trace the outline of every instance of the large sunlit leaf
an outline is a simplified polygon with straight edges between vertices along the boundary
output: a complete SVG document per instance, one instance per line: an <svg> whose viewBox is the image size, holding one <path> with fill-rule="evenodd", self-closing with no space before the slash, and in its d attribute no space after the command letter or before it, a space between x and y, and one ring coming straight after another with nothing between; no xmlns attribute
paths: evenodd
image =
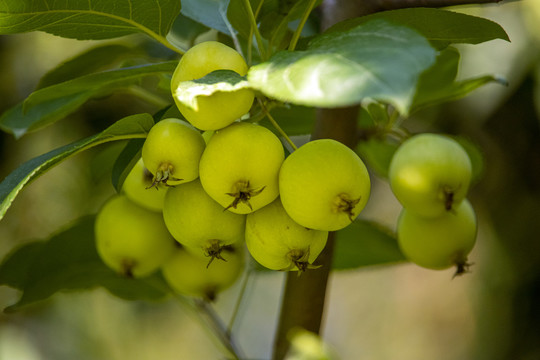
<svg viewBox="0 0 540 360"><path fill-rule="evenodd" d="M446 10L431 8L408 8L382 12L341 22L329 29L328 32L347 30L374 19L383 19L415 29L430 41L432 45L439 49L445 48L447 45L459 43L476 44L496 39L500 39L510 41L508 35L500 25L492 21L487 19L469 15Z"/></svg>
<svg viewBox="0 0 540 360"><path fill-rule="evenodd" d="M104 287L117 296L131 300L155 300L163 298L168 295L167 287L163 280L157 275L150 278L141 280L124 278L107 267L100 258L95 247L94 232L95 216L88 216L79 220L70 227L56 234L46 241L32 242L17 249L7 256L0 265L0 285L6 285L23 291L21 297L17 303L5 309L6 313L16 311L22 307L48 298L58 292L63 291L78 291L87 290L100 286Z"/></svg>
<svg viewBox="0 0 540 360"><path fill-rule="evenodd" d="M21 165L7 176L0 184L0 220L2 219L16 197L28 184L59 163L71 156L87 149L106 142L135 138L145 138L148 132L154 123L150 114L137 114L121 119L102 132L93 136L61 147L27 161Z"/></svg>
<svg viewBox="0 0 540 360"><path fill-rule="evenodd" d="M247 74L250 85L270 97L299 105L323 107L339 107L357 104L363 100L369 98L392 104L403 114L408 114L420 74L432 65L435 60L435 50L430 46L428 41L413 30L381 20L375 20L360 25L344 32L334 32L318 36L309 43L307 50L291 52L283 51L276 54L268 61L252 67Z"/></svg>
<svg viewBox="0 0 540 360"><path fill-rule="evenodd" d="M82 0L68 0L64 1L48 0L33 1L27 0L1 0L0 5L0 34L8 34L35 31L42 31L63 37L79 39L107 39L135 33L146 33L158 41L163 42L174 20L180 11L181 4L180 0L138 0L116 1Z"/></svg>
<svg viewBox="0 0 540 360"><path fill-rule="evenodd" d="M405 261L404 255L401 253L395 237L389 230L376 223L361 220L357 220L351 224L338 232L334 250L333 265L333 269L340 270L352 269L367 266L393 263Z"/></svg>
<svg viewBox="0 0 540 360"><path fill-rule="evenodd" d="M172 73L177 65L175 61L143 65L111 70L87 75L71 80L40 89L32 93L26 100L7 111L0 118L0 128L19 137L30 131L37 130L62 119L74 111L91 98L107 95L113 92L138 83L143 77L160 75L166 73Z"/></svg>

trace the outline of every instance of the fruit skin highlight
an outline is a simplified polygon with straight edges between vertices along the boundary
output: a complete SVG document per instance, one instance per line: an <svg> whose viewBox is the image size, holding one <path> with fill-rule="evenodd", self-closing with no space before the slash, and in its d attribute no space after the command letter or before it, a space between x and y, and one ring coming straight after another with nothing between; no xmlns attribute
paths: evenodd
<svg viewBox="0 0 540 360"><path fill-rule="evenodd" d="M177 241L197 254L211 257L210 261L215 258L227 260L220 255L224 246L242 243L244 239L245 221L245 216L226 211L205 192L198 179L191 182L179 185L167 191L163 212L165 223L170 232Z"/></svg>
<svg viewBox="0 0 540 360"><path fill-rule="evenodd" d="M477 229L477 220L473 209L469 201L465 199L450 212L446 212L435 218L429 218L423 217L407 209L403 209L398 221L398 243L404 255L413 263L426 268L439 270L456 266L456 276L466 272L468 267L467 256L473 248L476 241Z"/></svg>
<svg viewBox="0 0 540 360"><path fill-rule="evenodd" d="M224 208L238 214L245 214L253 212L268 204L277 198L279 193L278 182L279 169L284 159L284 150L280 140L269 130L262 126L249 123L236 123L218 131L213 135L202 156L200 163L200 181L205 191Z"/></svg>
<svg viewBox="0 0 540 360"><path fill-rule="evenodd" d="M236 280L240 277L244 267L244 253L241 248L235 248L231 247L225 249L227 261L222 261L214 262L211 267L207 267L207 260L191 253L181 248L177 249L175 252L162 267L162 272L165 279L172 289L179 294L203 298L211 301L215 300L217 294L222 291L233 285Z"/></svg>
<svg viewBox="0 0 540 360"><path fill-rule="evenodd" d="M250 89L243 89L232 92L217 92L209 96L199 96L198 101L198 110L191 109L177 100L175 95L179 82L199 79L216 70L231 70L242 76L246 75L248 67L241 55L233 49L221 43L214 41L207 41L196 45L188 50L181 58L171 80L171 90L175 103L182 114L192 125L201 130L217 130L227 126L250 110L254 99L254 92Z"/></svg>
<svg viewBox="0 0 540 360"><path fill-rule="evenodd" d="M164 185L158 184L155 189L148 189L152 186L153 180L153 176L151 172L145 168L142 158L140 158L127 176L122 186L122 190L129 199L138 205L157 212L161 212L163 208L164 200L167 189Z"/></svg>
<svg viewBox="0 0 540 360"><path fill-rule="evenodd" d="M247 215L245 239L248 250L254 259L264 267L274 270L297 270L304 271L310 267L325 247L329 232L308 229L296 223L289 217L278 198L270 204L257 211Z"/></svg>
<svg viewBox="0 0 540 360"><path fill-rule="evenodd" d="M141 207L132 202L124 195L116 195L106 202L97 215L95 226L96 245L98 253L106 265L124 276L137 278L149 275L158 269L175 250L175 241L166 228L161 214Z"/></svg>
<svg viewBox="0 0 540 360"><path fill-rule="evenodd" d="M424 217L438 217L451 210L465 198L468 191L472 174L472 166L468 155L460 144L448 137L435 134L421 134L412 137L404 142L398 149L392 158L389 169L389 179L393 193L404 207Z"/></svg>
<svg viewBox="0 0 540 360"><path fill-rule="evenodd" d="M199 162L206 145L204 140L200 132L192 126L183 120L172 118L168 118L160 121L152 127L143 145L142 152L142 157L145 167L154 174L153 186L157 186L160 182L166 185L176 185L185 182L191 181L197 178L199 173Z"/></svg>
<svg viewBox="0 0 540 360"><path fill-rule="evenodd" d="M307 228L326 231L334 231L344 228L352 222L365 206L370 194L370 178L366 167L356 153L338 141L327 139L319 139L307 143L299 148L286 158L281 168L279 176L279 188L281 200L285 209L291 218L299 224Z"/></svg>

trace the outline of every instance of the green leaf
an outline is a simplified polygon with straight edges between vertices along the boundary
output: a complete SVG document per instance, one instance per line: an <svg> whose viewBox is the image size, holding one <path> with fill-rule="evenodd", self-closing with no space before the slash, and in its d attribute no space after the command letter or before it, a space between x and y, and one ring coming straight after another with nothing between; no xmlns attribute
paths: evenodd
<svg viewBox="0 0 540 360"><path fill-rule="evenodd" d="M327 32L344 31L355 27L363 23L376 19L384 19L400 25L406 26L414 29L428 39L435 48L442 49L451 44L461 43L476 44L496 39L500 39L510 41L508 35L500 25L488 19L445 10L430 8L408 8L382 12L367 16L344 21L327 30Z"/></svg>
<svg viewBox="0 0 540 360"><path fill-rule="evenodd" d="M139 82L142 77L159 75L163 73L171 73L177 65L176 61L136 66L106 71L87 75L35 91L24 101L4 113L0 118L0 128L13 134L18 138L28 132L37 130L58 121L74 111L91 98L105 95Z"/></svg>
<svg viewBox="0 0 540 360"><path fill-rule="evenodd" d="M249 88L249 84L244 77L233 71L229 70L218 70L210 73L202 78L193 80L180 82L174 95L177 100L188 107L198 111L198 98L201 96L209 96L217 92L234 92L245 88Z"/></svg>
<svg viewBox="0 0 540 360"><path fill-rule="evenodd" d="M346 32L334 32L316 37L310 42L306 51L279 52L268 61L252 67L248 73L248 80L251 86L268 96L282 101L301 105L323 107L340 107L358 104L364 99L369 98L392 104L403 114L408 114L418 79L421 73L431 66L435 60L435 51L424 38L411 29L380 20L375 20L356 27Z"/></svg>
<svg viewBox="0 0 540 360"><path fill-rule="evenodd" d="M474 90L488 83L495 82L505 85L507 81L497 76L489 75L458 81L455 80L458 72L460 57L460 53L455 49L450 47L440 52L434 65L421 75L417 90L414 98L411 113L426 107L436 105L445 102L456 100L465 96Z"/></svg>
<svg viewBox="0 0 540 360"><path fill-rule="evenodd" d="M156 300L167 296L166 286L159 286L159 277L140 280L123 278L110 269L101 261L95 247L94 234L94 226L95 216L87 216L79 220L69 228L53 236L49 240L30 243L18 248L7 257L0 266L0 284L11 286L22 291L22 295L17 303L5 309L6 312L14 312L25 306L48 298L57 292L64 291L87 290L101 285L114 294L123 298L133 300Z"/></svg>
<svg viewBox="0 0 540 360"><path fill-rule="evenodd" d="M40 80L37 89L43 88L70 80L96 72L118 67L122 61L128 58L142 55L141 49L118 44L106 44L88 50L64 62L44 75Z"/></svg>
<svg viewBox="0 0 540 360"><path fill-rule="evenodd" d="M135 138L145 138L153 123L152 117L148 114L137 114L121 119L102 132L93 136L61 147L27 161L21 165L6 177L0 184L0 220L2 219L16 197L25 186L59 163L71 156L85 150L106 142Z"/></svg>
<svg viewBox="0 0 540 360"><path fill-rule="evenodd" d="M404 261L406 260L400 250L395 237L391 232L380 225L376 223L362 220L357 220L351 224L338 232L334 250L333 269L342 270L374 265L393 263Z"/></svg>
<svg viewBox="0 0 540 360"><path fill-rule="evenodd" d="M399 143L387 137L383 138L375 137L370 138L359 142L356 149L361 158L365 161L367 165L382 177L387 178L389 166L393 155L399 146Z"/></svg>
<svg viewBox="0 0 540 360"><path fill-rule="evenodd" d="M274 108L270 111L272 116L285 133L289 136L307 135L312 133L316 117L316 109L312 107L308 107L292 105L287 106L282 106ZM259 123L274 132L279 136L281 136L270 122L270 121L265 118Z"/></svg>
<svg viewBox="0 0 540 360"><path fill-rule="evenodd" d="M155 0L151 1L143 0L115 1L80 0L61 1L45 0L38 1L16 0L2 0L0 4L0 34L9 34L33 31L42 31L64 37L83 40L98 39L106 39L123 36L134 33L145 33L168 47L165 38L174 20L180 11L180 0Z"/></svg>
<svg viewBox="0 0 540 360"><path fill-rule="evenodd" d="M190 18L180 14L176 19L173 24L171 29L166 38L171 44L180 49L188 49L193 46L197 37L202 34L208 31L209 28L195 21Z"/></svg>
<svg viewBox="0 0 540 360"><path fill-rule="evenodd" d="M112 183L115 189L118 193L121 191L123 184L126 178L141 156L142 148L145 139L131 139L126 145L122 151L117 158L113 166L111 176Z"/></svg>
<svg viewBox="0 0 540 360"><path fill-rule="evenodd" d="M183 15L192 19L206 26L217 30L227 35L231 35L230 29L228 25L227 13L227 9L229 5L229 0L182 0L182 9L181 11Z"/></svg>
<svg viewBox="0 0 540 360"><path fill-rule="evenodd" d="M227 9L227 17L232 26L237 30L240 35L247 39L250 37L251 26L248 20L248 14L244 6L244 0L231 0ZM260 4L262 0L249 0L253 13L255 13ZM264 14L263 10L264 8L264 4L267 4L271 2L265 1L261 10L259 17Z"/></svg>

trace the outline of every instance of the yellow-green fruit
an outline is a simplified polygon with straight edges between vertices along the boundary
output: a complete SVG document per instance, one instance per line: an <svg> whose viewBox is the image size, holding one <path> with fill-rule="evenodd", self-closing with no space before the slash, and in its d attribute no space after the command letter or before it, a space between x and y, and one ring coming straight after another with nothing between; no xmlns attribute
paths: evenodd
<svg viewBox="0 0 540 360"><path fill-rule="evenodd" d="M273 270L306 270L316 259L325 246L329 232L309 229L296 223L289 217L278 198L273 202L259 210L247 215L245 239L247 247L253 258L263 266Z"/></svg>
<svg viewBox="0 0 540 360"><path fill-rule="evenodd" d="M138 206L123 195L117 195L107 201L98 213L95 224L95 234L97 251L105 264L122 275L130 277L141 277L149 275L160 267L175 250L175 242L166 227L161 214Z"/></svg>
<svg viewBox="0 0 540 360"><path fill-rule="evenodd" d="M404 255L412 262L420 266L431 269L445 269L453 266L457 267L456 275L467 271L467 257L474 246L476 240L477 228L476 216L470 203L465 199L451 211L443 213L440 217L428 218L419 215L408 209L403 209L399 219L397 228L399 245Z"/></svg>
<svg viewBox="0 0 540 360"><path fill-rule="evenodd" d="M389 179L393 193L403 206L409 210L426 217L437 217L451 210L465 198L469 187L472 171L472 166L468 155L461 145L452 139L445 136L434 134L421 134L412 137L404 142L398 149L392 158L389 169Z"/></svg>
<svg viewBox="0 0 540 360"><path fill-rule="evenodd" d="M181 295L185 295L203 298L209 300L214 300L217 294L234 284L241 274L244 267L244 254L241 248L231 248L225 249L227 261L221 261L213 263L212 266L207 267L208 261L181 248L177 249L173 256L162 266L162 272L165 279L172 289Z"/></svg>
<svg viewBox="0 0 540 360"><path fill-rule="evenodd" d="M319 139L307 143L291 154L283 163L279 176L279 188L281 200L285 209L291 218L299 224L305 227L318 230L331 231L342 229L351 223L366 205L370 194L370 180L368 172L364 164L355 152L339 142L329 139Z"/></svg>
<svg viewBox="0 0 540 360"><path fill-rule="evenodd" d="M153 182L155 186L160 183L168 185L175 185L186 182L192 181L198 177L199 169L199 162L206 145L204 140L200 132L185 121L173 118L162 120L154 125L151 129L144 143L142 150L142 158L145 166L154 176Z"/></svg>
<svg viewBox="0 0 540 360"><path fill-rule="evenodd" d="M194 126L202 130L215 130L225 127L249 111L254 99L254 92L249 89L243 89L233 92L217 92L209 96L202 96L198 98L199 105L197 110L192 109L179 102L175 95L179 82L187 81L201 78L210 73L217 70L231 70L242 76L246 75L248 67L241 55L233 49L221 43L214 41L208 41L196 45L187 51L180 60L171 80L171 88L172 94L178 108L184 117Z"/></svg>
<svg viewBox="0 0 540 360"><path fill-rule="evenodd" d="M153 182L153 174L145 168L141 157L127 176L123 184L122 189L127 197L138 205L153 211L162 212L164 200L167 188L163 184L158 184L155 189L151 189Z"/></svg>
<svg viewBox="0 0 540 360"><path fill-rule="evenodd" d="M284 158L284 151L280 140L269 130L264 127L250 123L235 123L224 129L216 131L203 154L200 164L200 180L206 192L223 207L235 213L246 214L261 208L276 199L279 193L278 186L278 178L279 170Z"/></svg>
<svg viewBox="0 0 540 360"><path fill-rule="evenodd" d="M236 214L226 211L205 192L198 179L188 183L182 184L168 190L165 199L163 214L166 225L172 235L178 242L200 254L212 258L222 258L221 252L224 246L241 243L244 241L245 215Z"/></svg>

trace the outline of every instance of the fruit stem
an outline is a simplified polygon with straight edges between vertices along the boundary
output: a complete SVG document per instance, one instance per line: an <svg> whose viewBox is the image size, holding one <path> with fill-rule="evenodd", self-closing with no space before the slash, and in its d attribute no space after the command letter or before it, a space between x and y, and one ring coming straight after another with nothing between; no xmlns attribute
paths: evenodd
<svg viewBox="0 0 540 360"><path fill-rule="evenodd" d="M235 322L237 318L239 312L246 293L248 283L250 279L253 272L253 268L249 268L246 272L243 280L241 286L235 305L228 325L227 332L229 335L232 334L232 330Z"/></svg>
<svg viewBox="0 0 540 360"><path fill-rule="evenodd" d="M276 129L285 139L289 144L292 148L293 150L297 150L298 148L297 147L292 141L286 133L282 129L276 121L271 115L264 104L260 99L257 99L263 111L269 120Z"/></svg>
<svg viewBox="0 0 540 360"><path fill-rule="evenodd" d="M308 6L307 6L298 26L294 33L290 43L289 46L289 51L294 51L301 34L302 31L316 2L316 0L311 0Z"/></svg>
<svg viewBox="0 0 540 360"><path fill-rule="evenodd" d="M250 23L250 27L254 34L256 39L259 52L262 61L266 61L267 57L262 38L257 25L255 16L251 7L249 0L243 0L244 7L248 15L248 19Z"/></svg>

